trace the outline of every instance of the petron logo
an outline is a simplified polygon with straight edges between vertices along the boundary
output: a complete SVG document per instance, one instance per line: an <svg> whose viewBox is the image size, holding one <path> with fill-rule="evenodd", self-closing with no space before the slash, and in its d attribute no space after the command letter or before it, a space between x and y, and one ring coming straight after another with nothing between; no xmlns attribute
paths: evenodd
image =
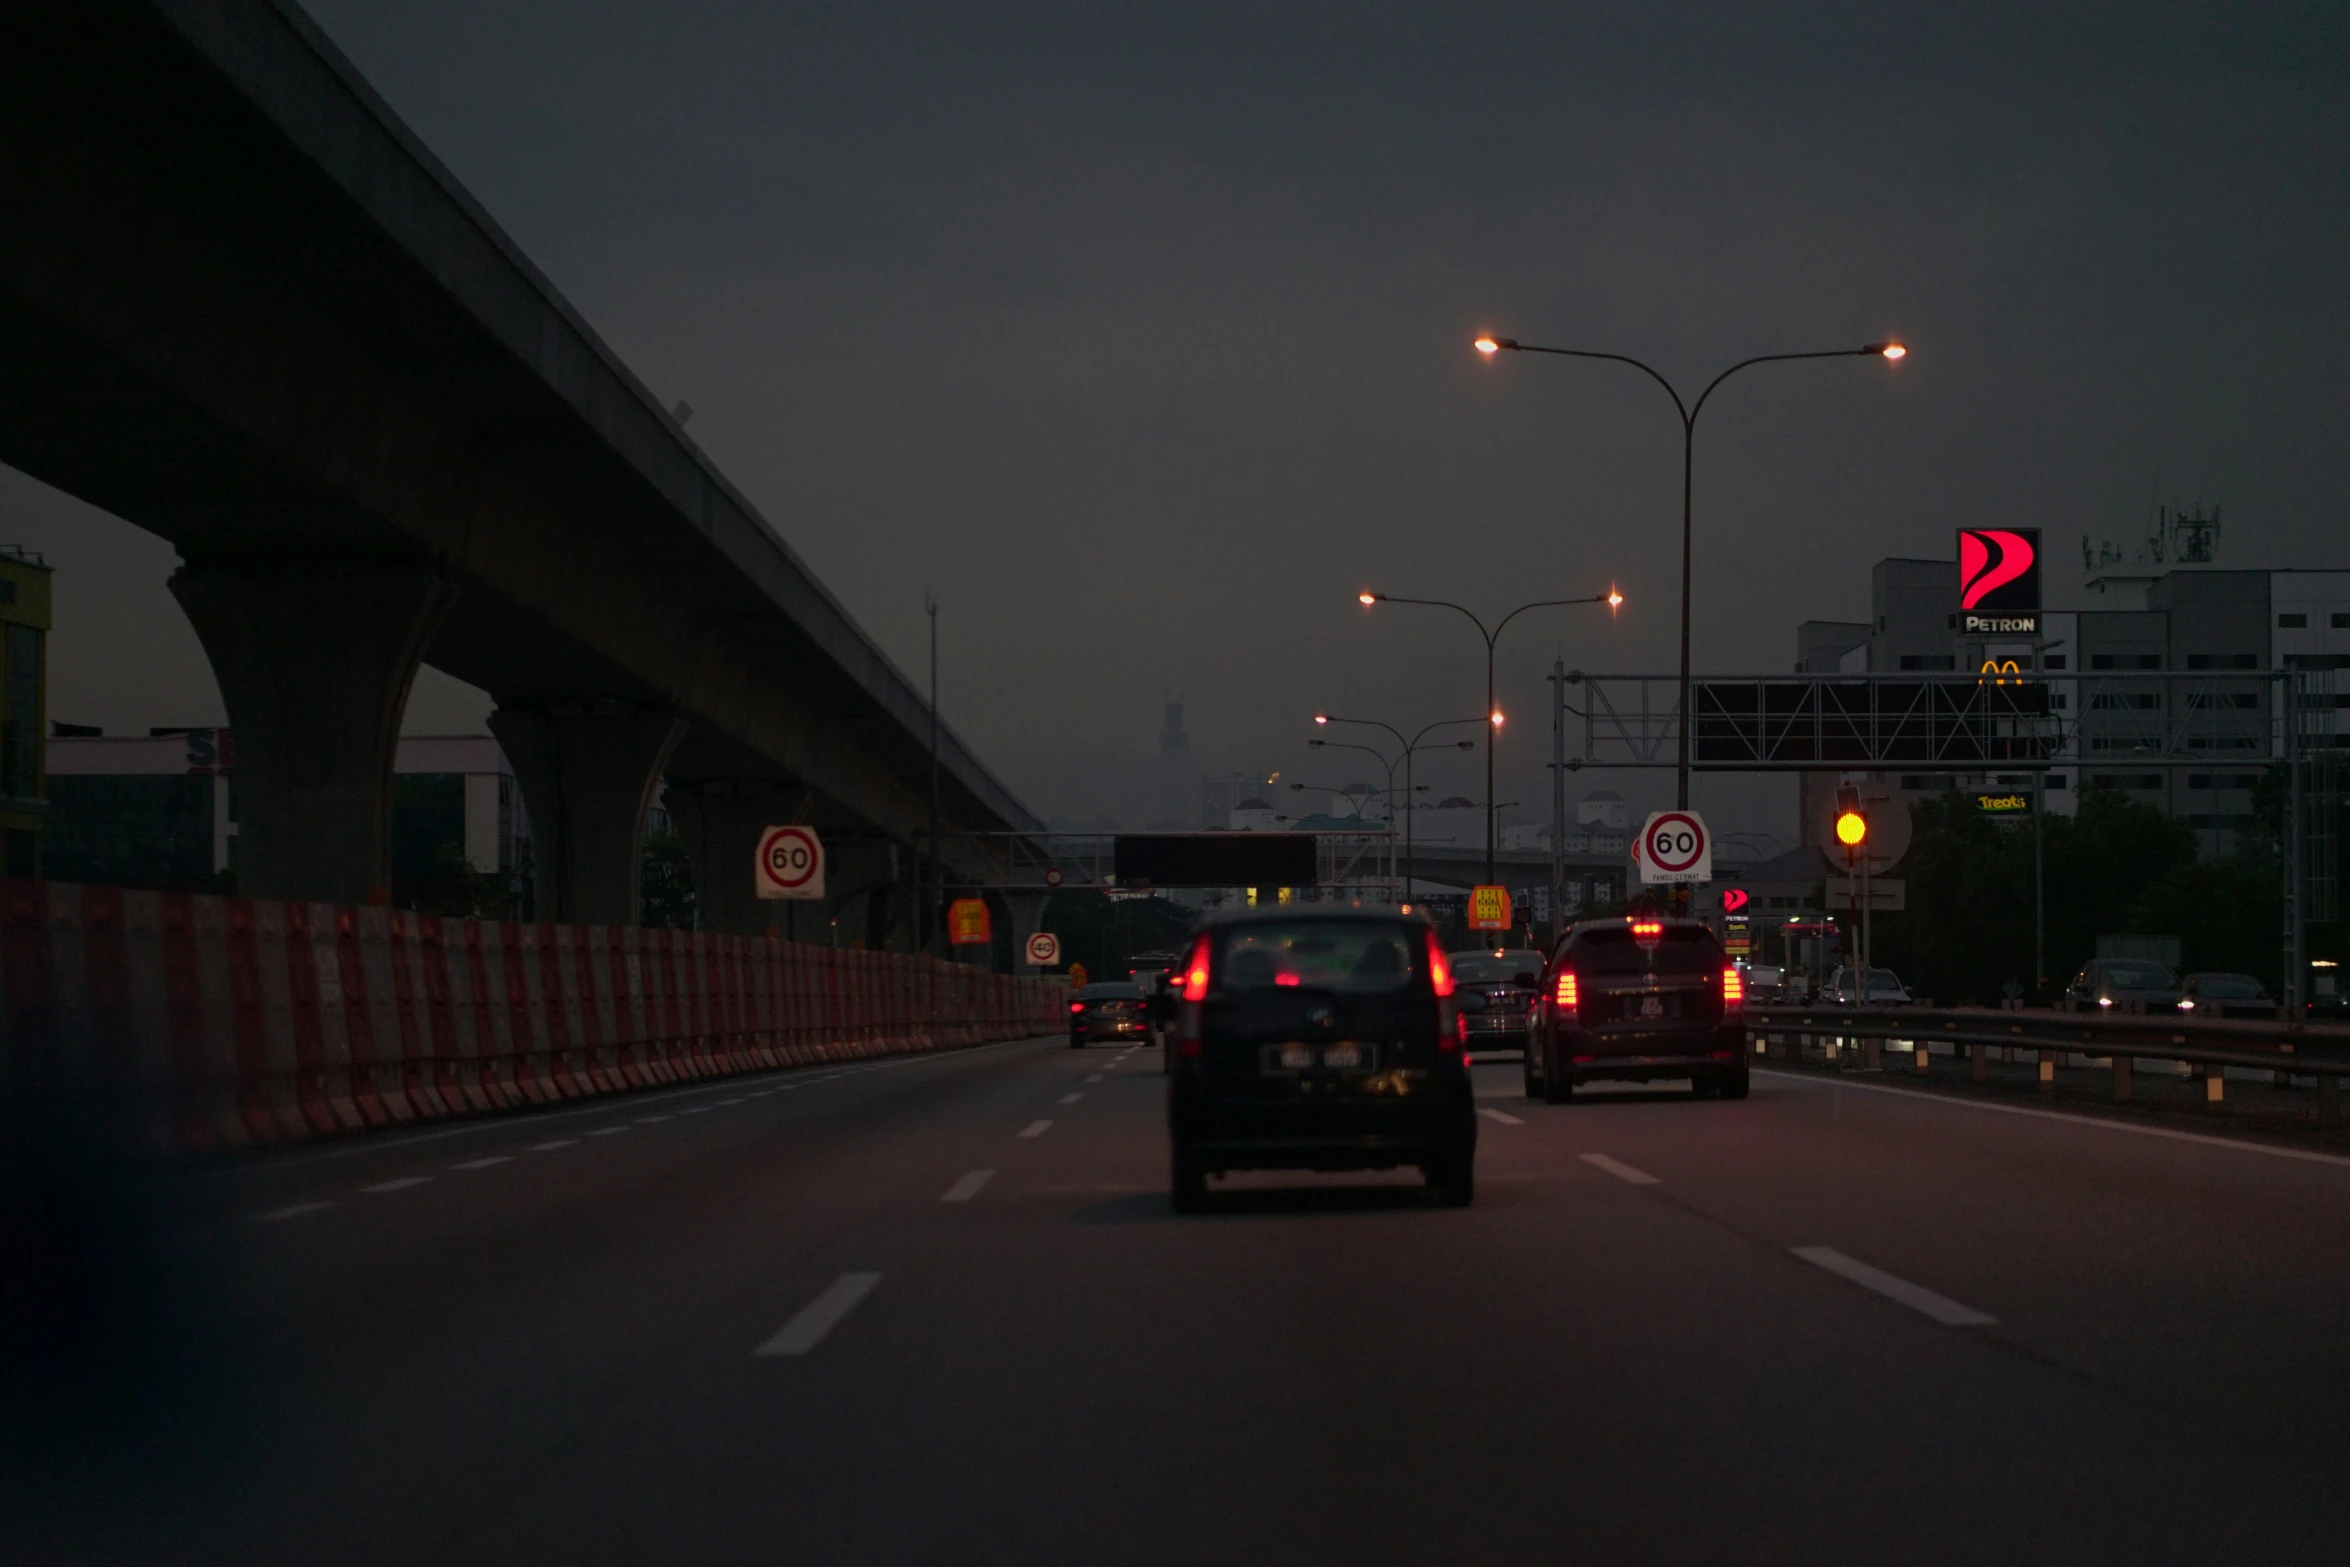
<svg viewBox="0 0 2350 1567"><path fill-rule="evenodd" d="M1961 632L1971 634L2038 634L2040 626L2039 530L1959 529L1958 540Z"/></svg>

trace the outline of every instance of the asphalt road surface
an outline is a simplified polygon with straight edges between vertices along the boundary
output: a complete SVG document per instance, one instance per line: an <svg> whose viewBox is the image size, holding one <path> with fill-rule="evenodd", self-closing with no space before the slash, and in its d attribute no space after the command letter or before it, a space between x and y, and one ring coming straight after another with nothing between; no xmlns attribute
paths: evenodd
<svg viewBox="0 0 2350 1567"><path fill-rule="evenodd" d="M1469 1211L1439 1209L1413 1175L1232 1177L1202 1217L1169 1213L1158 1056L1050 1041L755 1078L196 1170L125 1203L123 1291L58 1348L49 1404L19 1402L0 1558L10 1563L1703 1563L2344 1562L2350 1546L2350 1161L1767 1072L1742 1104L1643 1090L1549 1108L1517 1096L1515 1065L1481 1067L1480 1193Z"/></svg>

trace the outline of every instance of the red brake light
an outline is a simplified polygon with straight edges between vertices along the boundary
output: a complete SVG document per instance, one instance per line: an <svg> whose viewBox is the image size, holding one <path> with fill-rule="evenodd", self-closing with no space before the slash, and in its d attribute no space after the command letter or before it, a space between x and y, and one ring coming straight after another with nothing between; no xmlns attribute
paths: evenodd
<svg viewBox="0 0 2350 1567"><path fill-rule="evenodd" d="M1069 1008L1072 1014L1082 1013L1085 1009L1085 1004L1080 1001L1073 1001L1069 1004Z"/></svg>
<svg viewBox="0 0 2350 1567"><path fill-rule="evenodd" d="M1651 919L1634 919L1631 924L1631 930L1636 942L1645 946L1655 945L1661 941L1663 925L1661 920Z"/></svg>
<svg viewBox="0 0 2350 1567"><path fill-rule="evenodd" d="M1579 1008L1578 977L1571 971L1562 971L1558 976L1554 994L1556 1006L1561 1010L1574 1011Z"/></svg>
<svg viewBox="0 0 2350 1567"><path fill-rule="evenodd" d="M1182 988L1181 999L1187 1002L1198 1002L1204 1000L1209 981L1210 938L1203 934L1195 940L1186 965Z"/></svg>
<svg viewBox="0 0 2350 1567"><path fill-rule="evenodd" d="M1722 998L1725 1012L1742 1008L1744 987L1743 974L1734 966L1724 968L1722 975Z"/></svg>
<svg viewBox="0 0 2350 1567"><path fill-rule="evenodd" d="M1426 946L1431 983L1435 996L1441 999L1451 997L1454 993L1454 983L1447 956L1440 945L1432 929L1426 933Z"/></svg>

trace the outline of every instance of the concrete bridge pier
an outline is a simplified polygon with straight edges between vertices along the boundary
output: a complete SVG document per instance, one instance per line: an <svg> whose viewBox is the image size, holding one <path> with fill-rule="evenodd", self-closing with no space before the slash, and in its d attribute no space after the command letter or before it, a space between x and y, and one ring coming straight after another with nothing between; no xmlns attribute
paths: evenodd
<svg viewBox="0 0 2350 1567"><path fill-rule="evenodd" d="M631 926L641 920L641 862L645 819L670 755L688 727L684 718L668 708L601 701L557 703L534 709L499 707L488 723L511 764L530 815L538 920Z"/></svg>
<svg viewBox="0 0 2350 1567"><path fill-rule="evenodd" d="M1001 897L1012 939L1012 973L1031 976L1039 971L1025 960L1025 949L1028 938L1041 930L1045 909L1052 895L1049 891L1004 892Z"/></svg>
<svg viewBox="0 0 2350 1567"><path fill-rule="evenodd" d="M280 564L189 564L176 571L169 583L204 646L223 694L235 746L239 805L237 887L244 895L357 903L389 894L389 803L394 753L404 707L424 649L456 595L451 584L430 567L313 560Z"/></svg>
<svg viewBox="0 0 2350 1567"><path fill-rule="evenodd" d="M913 950L912 902L905 884L912 868L912 857L886 836L875 835L835 840L827 836L827 916L837 921L842 945L861 940L869 950Z"/></svg>
<svg viewBox="0 0 2350 1567"><path fill-rule="evenodd" d="M787 901L759 899L755 894L753 859L765 828L790 822L800 813L801 792L789 792L770 779L711 779L669 784L663 800L684 842L693 871L700 929L726 934L762 936L771 926L788 935L792 907Z"/></svg>

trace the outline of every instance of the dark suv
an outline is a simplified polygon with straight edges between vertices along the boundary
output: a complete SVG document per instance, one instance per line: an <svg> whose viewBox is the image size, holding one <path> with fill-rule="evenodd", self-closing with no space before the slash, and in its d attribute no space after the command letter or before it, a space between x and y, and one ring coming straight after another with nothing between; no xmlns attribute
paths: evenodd
<svg viewBox="0 0 2350 1567"><path fill-rule="evenodd" d="M1578 1085L1604 1079L1632 1081L1688 1077L1697 1096L1746 1097L1750 1087L1742 1013L1744 981L1707 924L1694 920L1639 916L1581 922L1568 931L1554 952L1526 1057L1525 1092L1554 1104L1566 1101Z"/></svg>
<svg viewBox="0 0 2350 1567"><path fill-rule="evenodd" d="M1523 1051L1527 1041L1528 1022L1539 991L1544 959L1538 950L1488 949L1449 953L1456 993L1455 1004L1466 1032L1465 1045L1472 1051Z"/></svg>
<svg viewBox="0 0 2350 1567"><path fill-rule="evenodd" d="M1202 1204L1208 1174L1251 1168L1347 1170L1417 1166L1448 1206L1472 1201L1476 1120L1469 1069L1454 1012L1449 962L1425 921L1390 913L1291 908L1219 917L1196 934L1184 964L1176 1011L1168 1101L1173 1205L1181 1212Z"/></svg>

